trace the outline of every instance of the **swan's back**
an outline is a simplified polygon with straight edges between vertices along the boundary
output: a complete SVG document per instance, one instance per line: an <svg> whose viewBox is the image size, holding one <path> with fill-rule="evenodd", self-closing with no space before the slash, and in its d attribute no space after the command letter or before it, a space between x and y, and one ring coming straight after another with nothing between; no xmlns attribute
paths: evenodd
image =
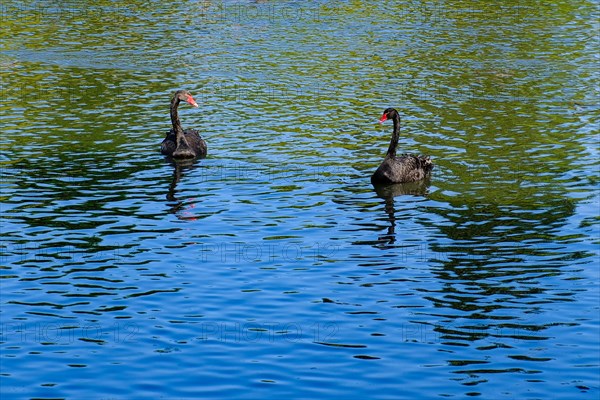
<svg viewBox="0 0 600 400"><path fill-rule="evenodd" d="M434 168L429 156L419 156L408 154L404 154L398 157L387 156L379 167L371 177L372 183L384 184L395 183L414 182L424 179L430 172Z"/></svg>
<svg viewBox="0 0 600 400"><path fill-rule="evenodd" d="M197 130L193 129L188 129L184 130L185 141L182 149L178 149L177 142L177 137L175 132L172 128L166 135L166 137L161 144L161 153L164 155L187 158L198 157L205 157L207 153L207 147L206 143L202 138Z"/></svg>

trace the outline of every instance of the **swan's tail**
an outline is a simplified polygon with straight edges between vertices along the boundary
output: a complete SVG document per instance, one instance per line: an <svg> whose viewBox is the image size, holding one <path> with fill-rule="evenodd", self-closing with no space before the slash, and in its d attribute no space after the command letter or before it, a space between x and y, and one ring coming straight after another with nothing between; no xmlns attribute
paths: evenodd
<svg viewBox="0 0 600 400"><path fill-rule="evenodd" d="M429 156L410 154L404 154L399 158L408 159L408 160L412 159L412 167L416 169L422 169L425 173L429 173L433 169L434 165Z"/></svg>
<svg viewBox="0 0 600 400"><path fill-rule="evenodd" d="M418 161L419 159L419 164L422 169L427 173L431 171L433 169L434 165L431 160L429 156L417 156Z"/></svg>

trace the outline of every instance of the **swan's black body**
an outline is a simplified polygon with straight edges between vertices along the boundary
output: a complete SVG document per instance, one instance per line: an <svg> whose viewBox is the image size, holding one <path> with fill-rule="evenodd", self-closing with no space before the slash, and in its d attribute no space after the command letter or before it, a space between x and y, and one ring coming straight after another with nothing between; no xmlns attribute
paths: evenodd
<svg viewBox="0 0 600 400"><path fill-rule="evenodd" d="M396 156L396 149L398 144L400 128L400 118L398 112L392 108L388 108L384 112L380 120L380 124L388 119L393 119L394 128L390 144L385 159L375 172L371 177L372 184L387 184L396 183L415 182L423 179L427 177L433 168L433 164L428 156L404 154L399 157Z"/></svg>
<svg viewBox="0 0 600 400"><path fill-rule="evenodd" d="M188 91L180 90L175 93L171 102L170 111L171 122L173 127L166 135L166 137L161 144L161 153L176 158L186 158L205 157L207 153L207 147L206 143L200 136L198 131L194 129L189 129L183 130L178 115L177 111L180 101L185 101L195 107L199 107Z"/></svg>

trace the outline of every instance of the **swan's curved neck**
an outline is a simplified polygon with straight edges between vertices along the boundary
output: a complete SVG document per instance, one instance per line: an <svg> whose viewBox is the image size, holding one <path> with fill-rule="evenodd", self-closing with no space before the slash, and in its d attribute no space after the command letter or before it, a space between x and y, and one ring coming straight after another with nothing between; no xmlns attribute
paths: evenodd
<svg viewBox="0 0 600 400"><path fill-rule="evenodd" d="M180 100L176 97L175 96L171 102L170 111L170 115L173 129L176 134L183 133L183 131L178 115L178 108Z"/></svg>
<svg viewBox="0 0 600 400"><path fill-rule="evenodd" d="M398 144L400 131L400 118L398 114L393 115L393 132L389 147L388 146L387 156L394 157L396 156L396 149Z"/></svg>

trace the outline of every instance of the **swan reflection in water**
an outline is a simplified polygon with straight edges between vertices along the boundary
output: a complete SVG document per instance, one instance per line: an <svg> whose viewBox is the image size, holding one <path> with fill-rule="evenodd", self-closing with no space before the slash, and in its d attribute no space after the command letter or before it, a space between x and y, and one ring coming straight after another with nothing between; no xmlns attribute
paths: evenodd
<svg viewBox="0 0 600 400"><path fill-rule="evenodd" d="M400 183L387 185L372 184L378 197L384 199L385 203L384 209L388 216L389 226L386 234L378 237L378 247L383 248L392 247L396 241L395 229L396 225L395 208L394 209L395 202L394 198L403 195L409 196L408 195L424 197L428 195L428 189L430 185L430 179L428 178L415 182Z"/></svg>
<svg viewBox="0 0 600 400"><path fill-rule="evenodd" d="M173 176L167 193L165 198L172 204L169 204L169 213L176 215L178 219L182 220L193 221L197 220L198 216L195 215L190 211L196 207L195 198L192 198L181 200L177 197L177 185L186 171L190 171L198 167L194 159L184 159L176 160L168 157L168 161L173 167Z"/></svg>

